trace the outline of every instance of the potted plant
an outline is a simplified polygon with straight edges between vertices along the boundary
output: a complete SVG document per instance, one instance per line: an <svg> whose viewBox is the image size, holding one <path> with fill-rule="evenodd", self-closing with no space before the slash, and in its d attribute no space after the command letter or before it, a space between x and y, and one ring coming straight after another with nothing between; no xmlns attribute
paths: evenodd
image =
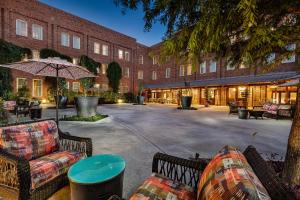
<svg viewBox="0 0 300 200"><path fill-rule="evenodd" d="M50 101L54 101L56 104L57 99L56 94L56 89L58 90L58 106L60 109L64 109L66 108L68 103L67 88L67 83L65 79L63 78L59 78L58 81L58 87L56 88L56 78L54 77L46 77L45 81L46 81L49 86L48 91L48 97Z"/></svg>
<svg viewBox="0 0 300 200"><path fill-rule="evenodd" d="M76 109L77 111L77 115L81 117L88 117L95 116L97 113L98 100L99 98L98 96L94 96L93 94L90 96L87 95L88 90L93 87L94 79L92 78L85 78L80 80L83 90L83 96L78 96L74 98L75 102Z"/></svg>
<svg viewBox="0 0 300 200"><path fill-rule="evenodd" d="M183 90L181 98L181 104L183 109L187 109L191 107L192 101L192 91L190 87L190 83L189 82L185 82L185 86L186 88L187 89Z"/></svg>
<svg viewBox="0 0 300 200"><path fill-rule="evenodd" d="M145 97L143 95L144 88L143 83L140 82L139 85L138 93L137 100L137 104L142 105L144 104L144 101Z"/></svg>

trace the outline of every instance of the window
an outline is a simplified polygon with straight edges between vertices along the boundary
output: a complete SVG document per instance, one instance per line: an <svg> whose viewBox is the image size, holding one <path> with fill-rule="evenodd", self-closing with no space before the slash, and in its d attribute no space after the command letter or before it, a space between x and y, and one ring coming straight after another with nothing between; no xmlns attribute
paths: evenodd
<svg viewBox="0 0 300 200"><path fill-rule="evenodd" d="M140 70L138 72L138 78L139 80L143 79L143 72L144 71Z"/></svg>
<svg viewBox="0 0 300 200"><path fill-rule="evenodd" d="M108 45L102 45L102 55L107 56L108 56L109 52Z"/></svg>
<svg viewBox="0 0 300 200"><path fill-rule="evenodd" d="M170 78L171 74L171 68L166 68L166 73L165 77L168 78Z"/></svg>
<svg viewBox="0 0 300 200"><path fill-rule="evenodd" d="M39 40L43 40L43 27L39 25L35 24L33 24L32 27L32 37L35 39Z"/></svg>
<svg viewBox="0 0 300 200"><path fill-rule="evenodd" d="M96 54L100 54L100 44L96 42L94 42L94 53Z"/></svg>
<svg viewBox="0 0 300 200"><path fill-rule="evenodd" d="M193 65L189 64L187 66L187 75L192 75L192 66Z"/></svg>
<svg viewBox="0 0 300 200"><path fill-rule="evenodd" d="M17 19L16 22L16 34L18 35L27 37L28 34L27 29L27 22L19 19Z"/></svg>
<svg viewBox="0 0 300 200"><path fill-rule="evenodd" d="M158 63L158 56L153 56L153 65L159 64Z"/></svg>
<svg viewBox="0 0 300 200"><path fill-rule="evenodd" d="M80 37L76 36L73 36L73 48L76 49L80 49Z"/></svg>
<svg viewBox="0 0 300 200"><path fill-rule="evenodd" d="M152 71L152 80L157 80L157 75L156 71Z"/></svg>
<svg viewBox="0 0 300 200"><path fill-rule="evenodd" d="M41 97L42 95L42 80L40 79L33 79L33 97Z"/></svg>
<svg viewBox="0 0 300 200"><path fill-rule="evenodd" d="M139 64L143 64L143 55L140 55L139 58Z"/></svg>
<svg viewBox="0 0 300 200"><path fill-rule="evenodd" d="M206 61L205 61L201 63L200 66L200 74L202 74L206 73Z"/></svg>
<svg viewBox="0 0 300 200"><path fill-rule="evenodd" d="M130 56L129 52L125 51L125 59L126 61L130 61Z"/></svg>
<svg viewBox="0 0 300 200"><path fill-rule="evenodd" d="M68 33L63 33L65 32L61 33L61 45L67 47L71 46L70 45L70 37Z"/></svg>
<svg viewBox="0 0 300 200"><path fill-rule="evenodd" d="M108 64L102 64L101 66L101 70L103 75L106 74L107 68L108 68Z"/></svg>
<svg viewBox="0 0 300 200"><path fill-rule="evenodd" d="M80 83L78 82L73 82L72 86L72 90L75 92L79 92L80 88Z"/></svg>
<svg viewBox="0 0 300 200"><path fill-rule="evenodd" d="M235 69L235 66L232 64L233 63L229 61L228 60L226 68L228 70L226 71L233 70Z"/></svg>
<svg viewBox="0 0 300 200"><path fill-rule="evenodd" d="M27 79L25 78L18 78L16 79L17 85L17 92L18 92L20 88L27 87Z"/></svg>
<svg viewBox="0 0 300 200"><path fill-rule="evenodd" d="M32 58L35 59L40 59L40 51L36 50L32 50Z"/></svg>
<svg viewBox="0 0 300 200"><path fill-rule="evenodd" d="M70 82L68 80L66 83L66 89L69 90L70 88Z"/></svg>
<svg viewBox="0 0 300 200"><path fill-rule="evenodd" d="M183 65L181 65L179 71L179 76L184 76L185 74L185 66Z"/></svg>
<svg viewBox="0 0 300 200"><path fill-rule="evenodd" d="M127 77L128 79L129 75L129 67L125 67L124 70L124 77Z"/></svg>
<svg viewBox="0 0 300 200"><path fill-rule="evenodd" d="M216 72L216 65L217 65L216 61L212 60L209 62L209 72Z"/></svg>
<svg viewBox="0 0 300 200"><path fill-rule="evenodd" d="M268 64L274 63L276 56L275 58L275 53L270 53L272 54L269 54L266 58Z"/></svg>
<svg viewBox="0 0 300 200"><path fill-rule="evenodd" d="M287 58L283 60L282 59L282 63L291 63L296 61L296 58L294 53L293 55L292 55ZM287 51L294 51L296 48L296 44L291 44L289 45L288 45L285 47Z"/></svg>
<svg viewBox="0 0 300 200"><path fill-rule="evenodd" d="M72 58L72 63L76 65L80 64L79 63L79 59L77 58Z"/></svg>
<svg viewBox="0 0 300 200"><path fill-rule="evenodd" d="M123 50L118 50L118 57L119 59L123 59Z"/></svg>

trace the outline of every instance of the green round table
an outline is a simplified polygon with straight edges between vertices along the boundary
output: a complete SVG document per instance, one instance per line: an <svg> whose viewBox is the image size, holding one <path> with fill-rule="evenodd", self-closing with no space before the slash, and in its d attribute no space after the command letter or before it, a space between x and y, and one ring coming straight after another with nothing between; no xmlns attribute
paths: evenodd
<svg viewBox="0 0 300 200"><path fill-rule="evenodd" d="M123 183L123 179L125 167L125 160L120 155L108 154L104 154L100 155L96 155L79 161L70 167L68 174L69 182L70 180L71 198L73 200L91 200L95 199L104 200L108 199L110 196L115 195L122 197Z"/></svg>

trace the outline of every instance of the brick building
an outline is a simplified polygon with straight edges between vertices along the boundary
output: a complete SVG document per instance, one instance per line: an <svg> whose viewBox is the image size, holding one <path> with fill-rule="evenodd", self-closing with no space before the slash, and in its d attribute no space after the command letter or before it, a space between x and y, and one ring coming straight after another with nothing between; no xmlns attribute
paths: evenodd
<svg viewBox="0 0 300 200"><path fill-rule="evenodd" d="M107 66L110 62L115 61L119 63L123 70L123 75L120 88L120 92L136 92L141 81L146 87L147 100L155 102L175 103L178 91L185 88L184 82L189 81L192 87L193 103L198 104L204 104L206 94L208 93L212 104L225 106L228 101L239 100L243 91L249 91L249 107L267 101L282 103L294 103L296 95L296 88L291 86L283 87L277 86L297 75L296 68L300 63L300 59L295 55L283 62L281 66L267 74L263 74L261 69L254 69L245 66L237 67L228 65L224 59L216 60L212 57L207 59L197 67L197 72L192 73L192 68L190 64L178 64L170 59L165 64L159 64L157 56L162 43L149 47L138 43L136 39L73 15L34 0L0 0L0 38L20 46L30 48L34 57L39 57L39 49L49 48L72 57L75 64L81 55L86 55L101 63L96 80L97 85L103 90L108 90L107 78L105 74ZM32 96L43 99L47 98L47 87L44 81L44 77L33 76L19 71L13 71L13 85L15 92L26 83ZM79 90L81 84L77 81L68 81L69 90ZM294 44L290 44L289 48L294 48ZM271 59L277 55L270 55ZM149 52L155 56L150 57Z"/></svg>

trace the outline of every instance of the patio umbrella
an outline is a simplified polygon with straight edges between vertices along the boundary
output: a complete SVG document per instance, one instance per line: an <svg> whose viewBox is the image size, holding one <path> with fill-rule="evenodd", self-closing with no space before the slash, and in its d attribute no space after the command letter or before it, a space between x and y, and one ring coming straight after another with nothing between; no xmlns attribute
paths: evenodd
<svg viewBox="0 0 300 200"><path fill-rule="evenodd" d="M85 68L81 66L77 65L76 65L65 60L63 60L59 58L49 58L45 59L29 59L24 61L12 63L4 65L0 65L0 66L12 69L23 71L34 75L45 76L56 77L56 120L58 125L58 103L59 99L58 94L58 78L63 78L75 80L83 78L94 77L95 77L95 75Z"/></svg>

